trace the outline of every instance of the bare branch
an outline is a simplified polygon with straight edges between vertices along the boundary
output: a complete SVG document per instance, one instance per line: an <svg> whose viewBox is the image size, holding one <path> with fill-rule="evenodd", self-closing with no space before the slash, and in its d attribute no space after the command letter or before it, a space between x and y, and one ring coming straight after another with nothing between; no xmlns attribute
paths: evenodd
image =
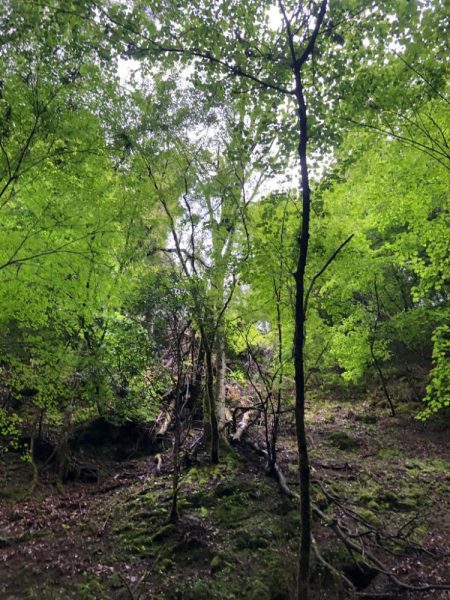
<svg viewBox="0 0 450 600"><path fill-rule="evenodd" d="M309 299L310 295L317 280L325 271L335 259L340 252L351 240L355 236L352 234L344 241L340 245L333 253L326 262L324 266L315 274L311 280L310 284L307 291L305 295L304 306L304 311L306 314Z"/></svg>

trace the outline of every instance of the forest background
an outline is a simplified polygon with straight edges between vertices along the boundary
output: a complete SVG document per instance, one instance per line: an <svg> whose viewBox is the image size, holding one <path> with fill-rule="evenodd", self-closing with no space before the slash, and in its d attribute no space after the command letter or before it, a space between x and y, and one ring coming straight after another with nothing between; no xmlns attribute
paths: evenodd
<svg viewBox="0 0 450 600"><path fill-rule="evenodd" d="M54 445L57 476L64 482L71 467L70 441L82 425L100 418L116 425L131 422L146 425L153 436L173 435L173 521L178 518L177 496L183 448L195 423L201 424L205 450L214 464L258 417L262 433L260 447L272 472L277 472L279 432L295 410L301 467L307 440L299 425L306 401L311 412L330 396L375 401L389 414L413 413L420 420L443 418L450 403L449 176L446 10L441 0L373 2L353 0L322 2L121 2L7 0L1 5L0 92L0 429L2 457L19 450L32 464L35 445L45 437Z"/></svg>

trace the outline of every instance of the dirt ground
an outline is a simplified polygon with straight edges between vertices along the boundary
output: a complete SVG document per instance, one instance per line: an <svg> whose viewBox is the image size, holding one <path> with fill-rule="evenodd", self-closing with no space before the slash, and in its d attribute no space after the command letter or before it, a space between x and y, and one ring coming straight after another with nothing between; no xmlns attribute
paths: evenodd
<svg viewBox="0 0 450 600"><path fill-rule="evenodd" d="M201 455L196 463L184 468L180 492L180 521L176 526L166 523L171 495L170 441L162 455L162 470L158 474L153 456L117 461L87 457L101 475L98 482L55 485L50 473L43 477L31 497L20 499L20 486L32 480L32 468L11 455L2 458L0 509L0 598L7 600L32 599L171 599L196 600L237 598L279 600L292 598L295 590L295 569L299 529L298 507L279 493L276 482L268 476L260 458L245 446L224 450L221 464L212 468ZM350 536L359 531L363 537L353 537L382 562L388 572L411 587L450 582L450 454L447 428L438 422L423 424L406 415L394 419L363 404L354 409L349 403L323 403L308 415L314 502L330 520L335 517L344 523ZM331 528L314 518L314 537L323 560L340 569L357 588L352 592L314 556L311 592L314 600L360 597L369 598L450 598L450 591L439 589L416 591L399 588L387 576L368 569L337 540ZM292 489L297 487L295 443L292 424L284 426L278 459ZM261 433L255 426L250 434L256 442Z"/></svg>

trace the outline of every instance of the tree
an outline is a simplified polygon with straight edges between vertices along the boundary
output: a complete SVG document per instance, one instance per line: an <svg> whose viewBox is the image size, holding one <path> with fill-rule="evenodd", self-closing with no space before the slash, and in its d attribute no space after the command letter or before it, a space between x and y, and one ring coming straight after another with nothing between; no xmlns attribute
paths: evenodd
<svg viewBox="0 0 450 600"><path fill-rule="evenodd" d="M323 243L329 247L335 243L335 232L344 238L351 230L355 232L352 249L330 268L328 281L316 291L312 309L317 310L321 333L330 343L329 360L337 362L346 380L358 383L370 378L373 360L371 345L376 360L388 379L406 379L413 398L418 401L423 394L432 354L432 332L446 324L448 317L448 283L445 277L447 249L446 222L448 218L446 194L448 176L446 168L418 148L413 148L399 140L384 140L366 131L350 135L340 151L341 165L350 159L340 176L333 179L330 188L322 191L323 207L320 228Z"/></svg>
<svg viewBox="0 0 450 600"><path fill-rule="evenodd" d="M7 400L4 419L16 423L18 413L28 424L28 433L41 432L44 420L71 427L73 422L94 414L125 413L123 396L129 383L133 400L128 407L128 415L136 409L136 386L150 353L144 330L125 314L126 299L135 284L140 265L148 260L141 238L149 235L148 220L152 221L154 244L165 238L165 227L158 232L157 220L138 180L127 171L127 149L116 122L118 105L125 115L128 106L123 94L116 94L115 60L97 54L108 45L96 24L89 21L93 11L92 3L78 3L75 10L60 10L58 3L28 3L11 1L2 4L0 18L5 37L0 53L2 72L0 107L2 118L0 137L0 209L2 214L0 251L1 347L1 370ZM131 338L141 341L132 366L125 350Z"/></svg>
<svg viewBox="0 0 450 600"><path fill-rule="evenodd" d="M392 7L373 7L367 3L333 3L326 19L327 4L326 0L304 6L293 3L278 3L281 24L279 32L268 23L269 3L251 2L244 6L218 2L208 5L198 2L186 4L180 12L178 3L154 5L151 11L141 11L139 6L121 13L117 8L109 14L109 19L121 27L128 55L135 57L152 56L164 57L173 64L178 59L193 64L195 82L215 93L227 83L233 93L253 93L253 101L264 116L266 127L262 140L275 135L281 147L289 152L296 146L301 180L302 215L298 243L298 259L296 273L295 320L296 332L294 342L295 353L296 411L302 522L302 537L299 566L298 597L308 597L310 526L309 468L304 420L305 398L305 329L307 298L310 289L306 282L311 209L311 192L308 162L308 140L311 135L317 148L320 140L322 146L336 138L340 128L331 116L343 92L347 95L356 78L343 76L346 64L362 64L362 72L372 71L374 63L381 67L386 56L395 54L388 48L419 16L419 11L409 7L403 10L400 19L390 20ZM276 114L284 100L286 108L283 126L279 127ZM311 280L313 285L330 263L328 259ZM361 44L366 36L373 41L373 46ZM345 28L350 20L353 26L351 34ZM387 37L386 25L391 22L391 33ZM345 244L341 241L331 260ZM306 103L306 93L310 104L310 120ZM329 88L330 76L335 79Z"/></svg>
<svg viewBox="0 0 450 600"><path fill-rule="evenodd" d="M56 3L32 5L25 20L33 34L27 41L25 25L14 13L22 3L9 1L1 17L20 51L16 62L0 54L7 75L1 107L6 125L1 133L1 161L4 231L10 236L0 249L2 292L14 292L17 303L9 303L2 327L11 346L4 364L13 392L30 391L39 409L42 398L60 406L68 422L80 396L92 410L92 389L98 410L110 410L121 393L128 398L131 378L140 377L150 354L145 343L133 362L125 350L132 336L142 340L151 323L125 300L157 255L176 256L173 266L182 274L191 304L189 314L172 311L175 341L175 430L173 515L175 519L179 468L180 430L179 416L184 327L191 316L199 332L206 365L207 413L212 462L219 461L220 403L223 399L227 313L234 297L241 264L249 255L261 271L271 263L276 276L246 274L253 296L265 296L274 306L266 312L275 324L278 398L273 413L272 442L266 425L268 460L276 465L276 434L280 412L286 331L293 330L296 423L302 523L297 597L308 598L311 528L308 451L305 427L308 364L334 360L347 379L358 379L375 367L389 400L387 370L392 367L395 343L417 345L419 322L435 332L435 370L430 389L440 406L448 381L443 365L447 354L447 317L445 211L441 203L442 179L419 209L409 192L412 164L421 150L442 169L448 156L445 129L441 124L443 72L422 55L420 68L411 63L419 41L409 30L422 21L431 40L431 23L442 25L432 9L439 4L340 2L260 2L157 2L152 5L84 2L65 11ZM270 197L253 210L246 192L252 173L287 171L296 163L299 189ZM142 60L142 86L123 100L113 99L111 69L118 54ZM248 230L248 214L260 211L264 218L282 218L281 231L264 231L272 240L289 232L292 239L277 241L277 253L250 247L259 235ZM358 124L409 144L410 150L376 136L348 136L348 125ZM350 261L338 261L352 239L352 250L367 268L349 282ZM214 130L200 143L192 138L205 121ZM42 293L33 308L27 300L31 286ZM415 87L404 104L399 92L410 83ZM126 128L118 123L117 105L126 111ZM38 32L42 20L51 38L48 44ZM270 399L273 385L259 368ZM318 184L310 173L327 171ZM103 58L106 50L113 53L113 61ZM95 152L96 163L83 160ZM283 279L295 271L289 286ZM377 210L366 208L370 197ZM268 18L276 12L276 25ZM21 351L12 347L20 339ZM377 198L382 188L387 198Z"/></svg>

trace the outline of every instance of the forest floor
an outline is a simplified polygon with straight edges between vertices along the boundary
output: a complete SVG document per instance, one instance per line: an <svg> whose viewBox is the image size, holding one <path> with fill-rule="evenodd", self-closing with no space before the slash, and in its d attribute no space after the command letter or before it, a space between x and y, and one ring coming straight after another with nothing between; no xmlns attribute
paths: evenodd
<svg viewBox="0 0 450 600"><path fill-rule="evenodd" d="M20 476L31 477L31 468L11 456L2 465L3 486L0 496L0 598L5 600L162 599L200 600L219 599L279 600L293 598L299 519L295 503L280 495L275 481L267 476L260 458L244 446L224 450L221 465L211 466L202 458L183 473L180 494L180 522L176 525L166 524L171 495L170 447L163 454L160 474L152 456L115 462L99 456L91 457L103 474L96 483L74 483L59 487L41 481L30 499L12 498ZM420 424L408 415L392 418L360 404L356 410L350 404L325 403L309 415L314 500L325 514L340 516L350 529L357 524L380 532L369 545L392 573L409 584L449 581L450 546L450 454L447 429L434 424ZM314 536L324 558L338 567L360 588L355 597L314 558L312 584L313 600L361 597L369 598L450 599L449 591L412 592L396 588L385 575L378 575L365 568L338 543L329 527L325 527L315 518ZM296 486L295 446L292 427L285 427L280 445L280 463L293 490ZM390 535L389 552L373 544L386 545L385 533ZM254 439L258 435L256 426L250 434Z"/></svg>

